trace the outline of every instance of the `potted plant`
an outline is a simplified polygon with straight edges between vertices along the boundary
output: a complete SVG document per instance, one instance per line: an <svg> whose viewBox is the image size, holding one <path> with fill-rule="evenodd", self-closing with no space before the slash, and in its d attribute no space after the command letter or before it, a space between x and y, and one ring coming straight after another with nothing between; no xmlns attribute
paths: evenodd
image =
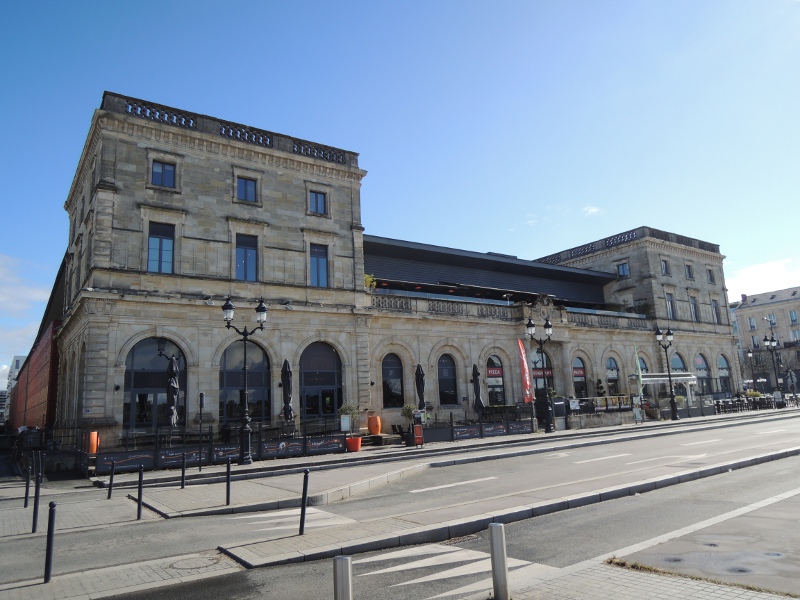
<svg viewBox="0 0 800 600"><path fill-rule="evenodd" d="M408 429L405 441L407 446L415 446L413 429L412 425L414 416L414 411L417 410L417 406L413 404L405 404L401 409L401 416L406 419Z"/></svg>
<svg viewBox="0 0 800 600"><path fill-rule="evenodd" d="M359 430L359 418L360 418L358 406L355 404L345 403L340 408L337 414L339 417L348 416L350 420L350 436L345 438L345 442L348 452L354 452L360 450L362 440L360 436L353 436L353 432Z"/></svg>

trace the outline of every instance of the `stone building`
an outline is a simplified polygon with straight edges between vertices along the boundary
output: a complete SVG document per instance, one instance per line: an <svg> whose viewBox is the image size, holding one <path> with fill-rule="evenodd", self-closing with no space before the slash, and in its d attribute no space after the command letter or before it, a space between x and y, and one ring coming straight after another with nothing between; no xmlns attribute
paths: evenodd
<svg viewBox="0 0 800 600"><path fill-rule="evenodd" d="M198 421L200 393L205 395L203 420L219 428L240 418L239 390L243 385L243 339L223 322L222 305L230 297L236 309L232 325L248 328L247 375L250 417L272 424L283 420L281 369L285 362L292 371L292 407L299 423L333 415L342 402L357 404L363 416L382 415L385 427L401 422L401 405L418 402L416 372L425 374L424 399L433 418L474 416L476 393L488 404L515 404L525 395L520 357L526 350L537 394L550 387L563 396L637 393L636 372L663 369L661 348L655 343L655 326L671 327L676 337L673 366L697 372L704 394L736 388L732 372L735 342L719 306L725 304L722 258L716 246L644 227L539 261L452 249L364 235L360 206L361 167L356 153L107 92L95 115L64 207L70 218L62 326L57 334L59 352L57 424L117 433L167 422L171 409L165 373L173 356L179 366L178 420L189 425ZM540 328L548 318L554 329L541 357L524 329L529 318ZM263 330L257 328L255 308L262 297L269 310ZM676 274L659 271L665 260Z"/></svg>
<svg viewBox="0 0 800 600"><path fill-rule="evenodd" d="M768 392L779 387L782 391L793 393L800 390L800 323L800 286L786 289L750 295L742 295L741 300L730 303L734 332L738 339L744 377L749 387ZM772 352L768 350L765 341L774 339L776 343ZM752 353L752 358L747 355L749 349Z"/></svg>

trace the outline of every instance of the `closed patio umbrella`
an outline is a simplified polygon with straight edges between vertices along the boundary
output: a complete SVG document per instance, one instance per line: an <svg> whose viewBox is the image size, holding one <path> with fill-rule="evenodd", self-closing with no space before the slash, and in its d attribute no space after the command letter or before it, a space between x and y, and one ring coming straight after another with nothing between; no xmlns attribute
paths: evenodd
<svg viewBox="0 0 800 600"><path fill-rule="evenodd" d="M475 399L474 400L474 408L476 412L481 413L485 407L485 405L482 399L480 381L480 374L477 365L473 363L472 374L472 380Z"/></svg>
<svg viewBox="0 0 800 600"><path fill-rule="evenodd" d="M177 359L174 355L170 358L167 373L167 399L170 410L170 426L177 426L177 407L179 392L179 368Z"/></svg>
<svg viewBox="0 0 800 600"><path fill-rule="evenodd" d="M418 408L423 411L425 408L424 389L425 391L425 375L423 370L420 364L418 364L416 369L415 378L415 382L416 390L418 397Z"/></svg>
<svg viewBox="0 0 800 600"><path fill-rule="evenodd" d="M288 360L284 360L281 372L281 378L282 392L284 407L283 411L286 422L293 421L294 417L292 406L292 395L293 391L292 386L292 372Z"/></svg>

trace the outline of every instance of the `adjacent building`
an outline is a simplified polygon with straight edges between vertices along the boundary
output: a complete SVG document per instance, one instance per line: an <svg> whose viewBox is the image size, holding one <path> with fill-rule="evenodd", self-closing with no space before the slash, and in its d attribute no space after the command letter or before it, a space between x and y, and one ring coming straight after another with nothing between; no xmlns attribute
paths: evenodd
<svg viewBox="0 0 800 600"><path fill-rule="evenodd" d="M734 331L738 341L744 376L748 388L769 391L779 388L784 392L794 393L800 389L800 360L800 286L760 294L742 295L741 299L729 304Z"/></svg>
<svg viewBox="0 0 800 600"><path fill-rule="evenodd" d="M549 388L564 397L625 396L639 393L639 374L666 372L664 353L655 338L656 327L671 328L676 338L668 356L673 370L697 374L697 389L676 389L684 407L739 388L736 347L725 306L723 258L716 245L643 227L535 261L367 235L361 219L361 180L366 176L357 153L107 92L94 116L64 207L71 223L63 274L63 309L55 329L57 367L56 425L101 431L106 436L167 423L174 403L180 422L191 426L200 419L200 393L204 395L203 421L219 429L240 421L245 358L243 338L223 322L222 306L229 298L236 308L232 325L249 328L246 370L250 417L274 425L285 420L284 400L290 403L298 423L334 416L342 402L357 404L362 415L382 415L384 427L403 422L399 412L403 404L425 402L432 419L475 418L476 405L521 403L526 394L526 369L538 398ZM179 368L177 402L168 396L166 371L174 356ZM269 310L263 330L257 327L255 309L262 298ZM660 384L650 384L643 392L656 399L668 395ZM525 334L529 319L536 325L541 346ZM541 333L546 320L553 324L551 340Z"/></svg>

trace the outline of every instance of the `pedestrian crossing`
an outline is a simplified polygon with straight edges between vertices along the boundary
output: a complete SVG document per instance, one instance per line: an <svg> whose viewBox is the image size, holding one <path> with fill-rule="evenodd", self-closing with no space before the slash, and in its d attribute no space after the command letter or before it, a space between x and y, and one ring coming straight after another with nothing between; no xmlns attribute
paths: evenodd
<svg viewBox="0 0 800 600"><path fill-rule="evenodd" d="M299 529L301 508L294 508L264 513L254 513L230 518L239 522L255 532L270 532L295 531ZM355 520L330 513L310 507L306 511L305 530L335 526L346 525L356 523Z"/></svg>

